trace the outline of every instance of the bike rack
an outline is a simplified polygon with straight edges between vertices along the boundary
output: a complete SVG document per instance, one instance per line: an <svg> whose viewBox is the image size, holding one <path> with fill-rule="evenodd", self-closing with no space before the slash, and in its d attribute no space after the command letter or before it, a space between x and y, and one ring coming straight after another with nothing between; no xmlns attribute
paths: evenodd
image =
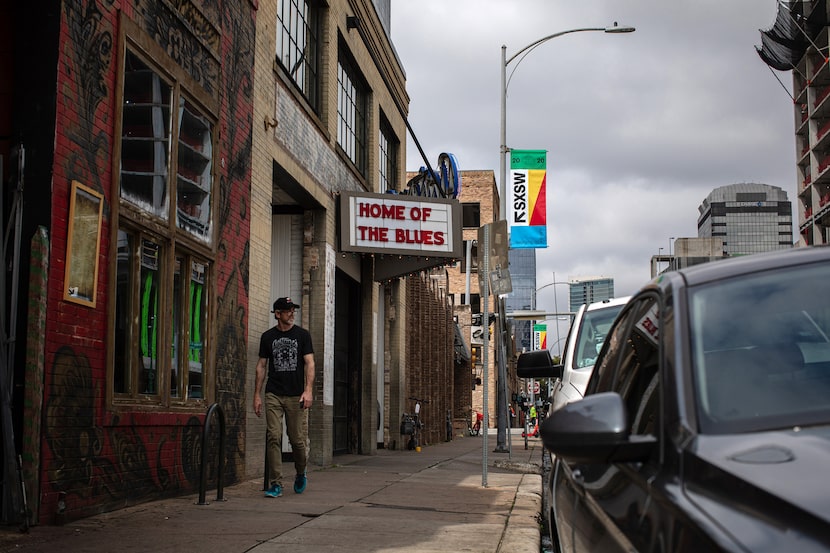
<svg viewBox="0 0 830 553"><path fill-rule="evenodd" d="M216 501L224 501L223 492L224 482L225 444L226 432L224 411L218 403L213 403L207 411L203 428L201 447L201 462L200 473L199 496L198 505L208 505L205 499L206 493L207 471L207 463L208 449L207 445L209 432L211 428L212 415L216 413L220 425L219 444L219 460L217 482L217 494Z"/></svg>

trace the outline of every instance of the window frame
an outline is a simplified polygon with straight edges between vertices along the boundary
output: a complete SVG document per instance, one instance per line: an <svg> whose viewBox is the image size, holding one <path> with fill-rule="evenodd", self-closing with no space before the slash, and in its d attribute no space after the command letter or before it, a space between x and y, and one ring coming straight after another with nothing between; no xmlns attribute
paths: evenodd
<svg viewBox="0 0 830 553"><path fill-rule="evenodd" d="M359 174L365 178L368 174L369 122L369 114L371 91L367 82L360 72L359 67L341 37L339 41L337 68L337 147L352 164ZM347 113L344 108L349 108Z"/></svg>
<svg viewBox="0 0 830 553"><path fill-rule="evenodd" d="M313 112L319 114L321 109L320 78L321 25L323 8L319 0L278 0L276 11L275 50L275 64L310 106ZM301 50L298 45L301 40L305 43L305 47L312 50L312 55L308 57L298 54ZM301 68L303 78L297 79L295 75ZM290 24L284 24L286 13ZM302 24L303 34L297 27ZM301 4L304 9L300 9ZM295 67L293 71L291 65Z"/></svg>
<svg viewBox="0 0 830 553"><path fill-rule="evenodd" d="M144 31L122 14L117 57L114 148L110 231L112 252L109 261L109 293L113 300L108 307L107 370L106 402L112 408L201 411L215 396L214 326L216 245L218 233L215 217L219 183L217 178L218 102L178 65ZM172 85L168 159L166 219L142 208L121 194L122 137L124 126L124 101L125 61L129 52ZM157 355L156 392L139 391L142 366L138 361L139 297L142 245L145 239L159 245L158 299L157 352L172 351L175 332L179 352L190 338L190 328L185 328L184 320L189 320L190 307L185 304L187 294L181 294L179 310L182 319L174 330L172 302L174 294L176 258L183 259L190 272L192 260L204 264L203 321L199 329L202 335L201 397L172 396L170 380L175 369L180 382L187 383L187 375L182 382L180 369L188 366L188 355L177 354L177 367L173 367L173 356ZM176 212L179 138L176 110L183 109L185 102L191 104L208 120L210 131L209 174L208 231L203 238L180 226ZM125 257L118 245L121 231L133 235L132 254ZM130 273L128 289L119 288L118 271L126 265ZM119 309L127 309L128 326L117 328ZM122 363L117 367L119 353L116 348L124 348ZM116 380L117 375L124 377L119 385Z"/></svg>
<svg viewBox="0 0 830 553"><path fill-rule="evenodd" d="M380 119L378 143L378 161L379 191L384 192L390 190L397 190L399 182L399 168L398 160L400 153L400 141L394 131L389 121L381 110Z"/></svg>
<svg viewBox="0 0 830 553"><path fill-rule="evenodd" d="M462 255L460 261L460 266L459 271L463 274L467 272L467 268L466 255L468 242L472 242L472 245L470 259L470 273L479 273L478 250L478 239L462 240L463 246Z"/></svg>
<svg viewBox="0 0 830 553"><path fill-rule="evenodd" d="M481 225L481 202L462 202L462 228L479 228ZM474 224L467 224L472 223Z"/></svg>

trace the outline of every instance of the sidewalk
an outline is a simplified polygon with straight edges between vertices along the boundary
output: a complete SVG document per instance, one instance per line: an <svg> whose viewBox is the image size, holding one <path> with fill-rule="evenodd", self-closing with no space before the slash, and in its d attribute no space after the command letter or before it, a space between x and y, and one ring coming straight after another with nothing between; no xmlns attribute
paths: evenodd
<svg viewBox="0 0 830 553"><path fill-rule="evenodd" d="M456 438L452 441L423 447L421 452L381 450L374 456L349 455L335 457L331 467L309 467L307 492L295 495L289 482L282 498L264 498L261 479L248 481L224 489L224 501L216 501L216 488L209 489L206 497L210 505L197 505L198 494L159 500L57 526L33 526L26 535L13 528L0 528L0 553L56 551L100 553L127 552L272 553L276 552L309 553L337 549L337 553L398 552L427 552L540 553L541 475L540 470L542 446L538 438L530 438L527 451L521 434L512 434L512 453L494 453L497 438L492 432L487 438L487 486L482 486L483 437Z"/></svg>

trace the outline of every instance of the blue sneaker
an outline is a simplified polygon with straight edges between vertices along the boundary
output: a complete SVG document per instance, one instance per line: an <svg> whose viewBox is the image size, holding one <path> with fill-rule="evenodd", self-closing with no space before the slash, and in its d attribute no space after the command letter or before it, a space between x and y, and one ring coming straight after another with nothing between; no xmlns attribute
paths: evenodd
<svg viewBox="0 0 830 553"><path fill-rule="evenodd" d="M305 474L297 474L295 479L293 488L296 494L301 494L305 491L307 483L307 479Z"/></svg>
<svg viewBox="0 0 830 553"><path fill-rule="evenodd" d="M272 484L270 488L265 491L265 497L270 497L274 498L282 496L282 489L281 485L277 484Z"/></svg>

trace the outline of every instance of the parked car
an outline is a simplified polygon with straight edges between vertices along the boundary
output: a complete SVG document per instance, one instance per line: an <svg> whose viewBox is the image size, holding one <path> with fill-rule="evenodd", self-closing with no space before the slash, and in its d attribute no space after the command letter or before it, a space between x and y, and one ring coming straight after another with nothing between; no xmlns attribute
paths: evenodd
<svg viewBox="0 0 830 553"><path fill-rule="evenodd" d="M555 410L572 401L582 398L597 357L610 327L631 296L627 296L582 305L576 313L567 338L562 358L561 369L556 369L557 379L551 395L551 411Z"/></svg>
<svg viewBox="0 0 830 553"><path fill-rule="evenodd" d="M804 247L713 262L663 274L632 297L610 329L583 398L554 410L541 426L542 442L555 456L551 486L551 536L558 551L739 552L830 551L830 484L826 474L830 448L830 247Z"/></svg>

